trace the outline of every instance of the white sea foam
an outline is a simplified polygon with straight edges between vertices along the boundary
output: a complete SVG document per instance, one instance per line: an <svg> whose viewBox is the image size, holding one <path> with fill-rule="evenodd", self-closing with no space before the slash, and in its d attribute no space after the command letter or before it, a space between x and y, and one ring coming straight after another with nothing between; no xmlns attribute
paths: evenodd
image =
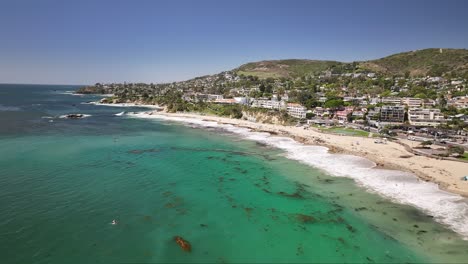
<svg viewBox="0 0 468 264"><path fill-rule="evenodd" d="M57 92L57 94L67 95L80 96L84 96L84 94L78 94L74 92L76 91L65 91L61 92Z"/></svg>
<svg viewBox="0 0 468 264"><path fill-rule="evenodd" d="M137 113L127 115L132 117L173 121L181 122L202 127L209 127L222 128L250 140L257 141L284 150L289 158L323 170L335 176L352 178L360 185L370 191L375 192L397 202L416 207L433 216L435 220L447 226L461 235L468 240L468 199L441 190L436 184L419 180L414 174L395 170L378 169L372 161L361 157L339 154L331 154L326 147L305 145L290 138L274 136L264 132L254 132L248 129L198 119L179 117L173 117L156 114Z"/></svg>
<svg viewBox="0 0 468 264"><path fill-rule="evenodd" d="M21 108L14 106L5 106L0 104L0 111L21 111Z"/></svg>
<svg viewBox="0 0 468 264"><path fill-rule="evenodd" d="M119 107L138 107L154 109L160 109L162 108L156 105L149 105L130 103L115 103L115 104L95 102L84 102L80 104L88 104L104 106Z"/></svg>

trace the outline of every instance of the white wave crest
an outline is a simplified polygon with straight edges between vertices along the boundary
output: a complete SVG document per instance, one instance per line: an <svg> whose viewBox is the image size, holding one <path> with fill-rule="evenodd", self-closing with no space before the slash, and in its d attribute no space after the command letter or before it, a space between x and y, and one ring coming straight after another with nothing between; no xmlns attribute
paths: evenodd
<svg viewBox="0 0 468 264"><path fill-rule="evenodd" d="M21 111L21 108L20 107L12 106L5 106L0 104L0 111Z"/></svg>

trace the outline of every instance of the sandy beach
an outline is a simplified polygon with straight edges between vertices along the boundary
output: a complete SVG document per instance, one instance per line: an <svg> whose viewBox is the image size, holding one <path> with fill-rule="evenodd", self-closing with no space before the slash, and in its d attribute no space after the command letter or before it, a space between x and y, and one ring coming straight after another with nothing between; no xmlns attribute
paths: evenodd
<svg viewBox="0 0 468 264"><path fill-rule="evenodd" d="M302 127L283 126L279 125L256 123L244 120L226 118L215 116L210 116L187 113L165 113L157 112L160 114L175 117L191 118L215 122L249 128L256 131L263 131L290 137L304 144L325 146L329 148L329 152L349 154L364 157L376 163L380 168L400 170L413 173L423 180L432 182L438 184L441 189L468 197L468 182L460 180L464 175L468 175L468 163L459 162L447 160L440 160L423 156L415 155L406 150L404 146L390 141L386 144L378 144L374 143L375 139L369 138L321 133L316 128L310 128L306 130Z"/></svg>

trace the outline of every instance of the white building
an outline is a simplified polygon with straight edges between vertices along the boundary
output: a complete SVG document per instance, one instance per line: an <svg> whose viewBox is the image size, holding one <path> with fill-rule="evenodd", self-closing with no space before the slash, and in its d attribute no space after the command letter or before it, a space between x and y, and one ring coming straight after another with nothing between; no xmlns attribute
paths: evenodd
<svg viewBox="0 0 468 264"><path fill-rule="evenodd" d="M237 102L235 103L246 105L249 103L249 99L246 97L234 97L233 99Z"/></svg>
<svg viewBox="0 0 468 264"><path fill-rule="evenodd" d="M271 100L261 99L256 99L258 100L254 100L252 104L252 107L264 108L269 109L279 110L285 108L285 104L284 101Z"/></svg>
<svg viewBox="0 0 468 264"><path fill-rule="evenodd" d="M395 97L384 97L380 99L383 104L387 104L400 105L402 102L401 98Z"/></svg>
<svg viewBox="0 0 468 264"><path fill-rule="evenodd" d="M417 108L413 108L408 110L408 119L411 125L420 126L430 126L434 127L438 126L438 125L446 122L446 121L443 115L440 111L440 109L433 109Z"/></svg>
<svg viewBox="0 0 468 264"><path fill-rule="evenodd" d="M288 114L294 117L299 118L306 118L307 108L299 104L295 103L288 103L287 106L287 110Z"/></svg>
<svg viewBox="0 0 468 264"><path fill-rule="evenodd" d="M423 102L423 100L418 98L404 97L406 98L402 98L402 103L410 108L417 108L422 106Z"/></svg>
<svg viewBox="0 0 468 264"><path fill-rule="evenodd" d="M223 95L213 94L209 94L208 93L207 98L209 101L213 101L217 100L224 99Z"/></svg>

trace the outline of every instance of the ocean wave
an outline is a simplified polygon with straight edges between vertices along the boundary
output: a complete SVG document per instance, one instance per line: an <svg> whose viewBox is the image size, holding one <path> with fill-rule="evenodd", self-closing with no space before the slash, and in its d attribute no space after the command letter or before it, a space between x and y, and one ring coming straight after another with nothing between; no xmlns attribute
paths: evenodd
<svg viewBox="0 0 468 264"><path fill-rule="evenodd" d="M0 111L20 111L23 110L19 107L11 106L5 106L0 104Z"/></svg>
<svg viewBox="0 0 468 264"><path fill-rule="evenodd" d="M280 149L285 151L286 157L323 170L334 176L351 178L359 185L370 191L377 193L396 202L413 206L420 209L426 213L433 216L435 220L447 226L456 232L462 235L464 239L468 241L468 200L459 195L453 194L442 190L434 183L421 181L414 174L401 171L376 168L376 164L369 160L358 156L329 153L327 147L306 145L286 137L274 136L265 132L254 132L247 128L242 128L210 121L205 121L197 119L180 117L173 117L155 114L150 115L143 113L127 114L131 117L150 119L156 119L180 122L201 127L221 128L241 136L246 139L260 142Z"/></svg>
<svg viewBox="0 0 468 264"><path fill-rule="evenodd" d="M74 92L76 91L64 91L60 92L56 92L56 94L66 95L81 96L85 96L82 94L78 94Z"/></svg>

